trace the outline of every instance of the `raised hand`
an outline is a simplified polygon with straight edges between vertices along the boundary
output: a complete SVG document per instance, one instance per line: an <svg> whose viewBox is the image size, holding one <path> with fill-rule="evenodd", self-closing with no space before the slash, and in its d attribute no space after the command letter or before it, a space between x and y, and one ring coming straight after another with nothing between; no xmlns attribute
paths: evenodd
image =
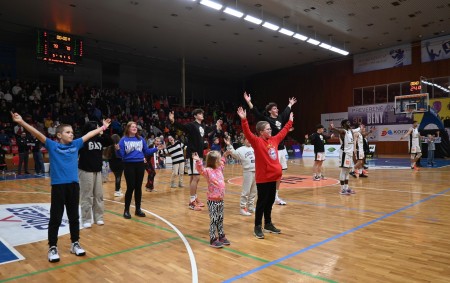
<svg viewBox="0 0 450 283"><path fill-rule="evenodd" d="M193 152L195 153L192 153L192 159L198 161L196 160L200 160L200 157L199 157L197 152Z"/></svg>
<svg viewBox="0 0 450 283"><path fill-rule="evenodd" d="M297 99L294 97L290 98L289 99L289 105L292 106L297 102Z"/></svg>
<svg viewBox="0 0 450 283"><path fill-rule="evenodd" d="M20 123L22 120L23 122L23 120L20 114L16 113L10 112L11 114L12 120L17 123Z"/></svg>
<svg viewBox="0 0 450 283"><path fill-rule="evenodd" d="M246 119L246 111L241 107L239 107L237 111L237 113L241 119Z"/></svg>
<svg viewBox="0 0 450 283"><path fill-rule="evenodd" d="M290 121L294 121L294 115L292 111L290 114L290 118L289 119Z"/></svg>
<svg viewBox="0 0 450 283"><path fill-rule="evenodd" d="M111 119L109 118L105 119L103 119L103 127L104 125L106 129L107 128L109 127L111 123Z"/></svg>
<svg viewBox="0 0 450 283"><path fill-rule="evenodd" d="M249 93L248 95L245 91L244 93L244 98L247 103L251 102L251 97Z"/></svg>

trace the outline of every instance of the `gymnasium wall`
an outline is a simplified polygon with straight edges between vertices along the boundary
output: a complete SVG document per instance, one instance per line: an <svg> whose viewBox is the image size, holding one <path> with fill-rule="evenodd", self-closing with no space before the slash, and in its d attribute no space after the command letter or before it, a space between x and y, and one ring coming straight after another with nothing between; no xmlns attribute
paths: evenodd
<svg viewBox="0 0 450 283"><path fill-rule="evenodd" d="M302 143L304 134L313 132L316 124L320 123L321 113L346 112L348 107L353 104L353 89L359 87L400 82L405 81L419 80L420 75L429 78L450 76L450 60L444 60L425 63L421 63L420 43L412 45L412 64L403 67L353 74L353 62L351 57L331 62L310 64L263 74L248 79L245 84L245 89L253 95L255 105L262 107L271 101L277 102L282 110L288 103L289 97L296 97L299 101L293 108L295 116L294 123L295 131L291 134L294 138ZM383 142L376 145L379 154L407 154L407 142Z"/></svg>

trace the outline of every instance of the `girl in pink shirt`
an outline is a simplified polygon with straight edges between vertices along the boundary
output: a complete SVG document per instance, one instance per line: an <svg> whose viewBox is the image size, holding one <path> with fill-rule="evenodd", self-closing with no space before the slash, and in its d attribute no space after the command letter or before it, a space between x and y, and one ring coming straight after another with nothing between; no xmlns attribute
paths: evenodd
<svg viewBox="0 0 450 283"><path fill-rule="evenodd" d="M195 165L198 172L206 178L208 184L207 201L210 219L210 227L209 231L210 239L210 246L214 248L221 248L225 245L230 245L230 243L225 236L223 229L224 207L224 203L225 185L223 173L226 157L230 152L225 152L223 158L219 151L210 151L206 157L206 167L203 166L203 162L200 158L197 153L193 153L192 157L195 161ZM218 233L218 237L216 237L216 229Z"/></svg>

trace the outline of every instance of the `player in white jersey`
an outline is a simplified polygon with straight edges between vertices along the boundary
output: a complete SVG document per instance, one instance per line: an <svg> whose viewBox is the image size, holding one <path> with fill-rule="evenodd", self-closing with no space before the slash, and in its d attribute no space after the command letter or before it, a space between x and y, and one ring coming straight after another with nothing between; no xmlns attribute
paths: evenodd
<svg viewBox="0 0 450 283"><path fill-rule="evenodd" d="M411 162L411 169L419 170L418 169L416 165L417 160L422 156L420 141L421 138L420 133L418 130L418 123L417 121L413 121L413 125L404 136L403 136L399 139L402 140L408 136L409 135L410 136L409 147L410 156Z"/></svg>
<svg viewBox="0 0 450 283"><path fill-rule="evenodd" d="M341 169L340 174L340 178L341 189L340 194L345 195L355 194L355 191L350 189L348 186L349 173L352 166L352 161L354 162L355 157L354 148L354 141L353 130L352 132L350 121L344 118L341 122L342 128L334 128L334 124L330 124L331 130L339 134L341 146L340 159L340 167Z"/></svg>
<svg viewBox="0 0 450 283"><path fill-rule="evenodd" d="M364 173L363 168L365 155L364 150L364 138L370 134L370 132L366 132L366 129L364 124L360 123L357 128L353 130L354 136L355 145L354 149L356 160L354 167L354 171L355 177L367 177L369 176Z"/></svg>

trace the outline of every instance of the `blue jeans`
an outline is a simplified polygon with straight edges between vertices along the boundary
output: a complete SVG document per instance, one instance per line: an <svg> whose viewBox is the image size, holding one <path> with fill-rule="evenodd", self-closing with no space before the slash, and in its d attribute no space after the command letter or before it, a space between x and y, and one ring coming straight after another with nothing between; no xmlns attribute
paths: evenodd
<svg viewBox="0 0 450 283"><path fill-rule="evenodd" d="M434 163L434 150L428 150L428 152L427 163L430 164Z"/></svg>

